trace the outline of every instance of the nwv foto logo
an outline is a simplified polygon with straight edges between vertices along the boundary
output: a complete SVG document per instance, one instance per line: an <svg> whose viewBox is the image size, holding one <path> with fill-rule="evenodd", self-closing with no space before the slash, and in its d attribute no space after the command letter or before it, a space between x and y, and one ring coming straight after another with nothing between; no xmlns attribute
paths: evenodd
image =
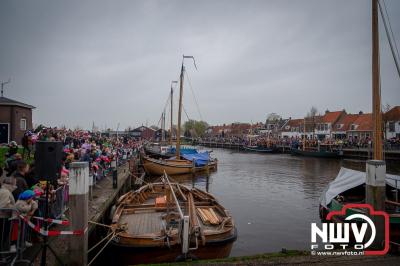
<svg viewBox="0 0 400 266"><path fill-rule="evenodd" d="M370 214L371 215L368 216L364 214L358 213L350 215L345 218L343 223L322 223L322 229L315 223L311 223L311 250L320 249L331 250L335 248L334 244L338 244L344 250L351 248L358 250L363 250L365 255L383 255L387 253L389 249L389 217L387 213L382 211L375 211L370 204L345 204L341 211L333 211L328 214L326 219L329 221L335 216L340 216L345 217L347 209L368 209ZM374 243L376 236L376 226L369 216L383 216L385 223L385 239L384 248L381 250L367 250ZM351 235L355 241L354 245L350 245ZM322 246L318 244L318 237L323 244ZM370 233L367 235L368 228L370 228Z"/></svg>

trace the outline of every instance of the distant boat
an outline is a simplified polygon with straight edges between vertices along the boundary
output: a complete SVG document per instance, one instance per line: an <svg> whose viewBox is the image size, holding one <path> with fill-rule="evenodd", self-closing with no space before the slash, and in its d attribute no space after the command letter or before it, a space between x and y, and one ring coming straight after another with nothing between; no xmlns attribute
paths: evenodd
<svg viewBox="0 0 400 266"><path fill-rule="evenodd" d="M208 171L212 171L217 169L218 159L212 159L206 151L205 153L201 153L191 156L192 160L184 159L157 159L146 156L143 159L143 165L146 172L147 173L154 176L158 176L163 175L164 171L169 175L179 175L199 172ZM188 155L182 155L182 157L186 157ZM209 157L206 160L205 156Z"/></svg>
<svg viewBox="0 0 400 266"><path fill-rule="evenodd" d="M163 182L148 184L135 191L128 192L118 200L117 207L112 220L111 230L119 234L112 242L116 263L123 265L171 262L175 262L186 258L199 259L213 259L229 257L233 243L237 240L237 231L232 216L219 204L214 196L196 188L191 189L183 185L166 181L164 174Z"/></svg>
<svg viewBox="0 0 400 266"><path fill-rule="evenodd" d="M272 147L266 147L254 145L245 145L243 148L248 151L264 153L272 153L276 150Z"/></svg>
<svg viewBox="0 0 400 266"><path fill-rule="evenodd" d="M291 148L291 154L294 155L306 156L310 157L329 158L342 158L343 156L343 151L340 149L336 149L338 150L333 149L327 145L320 145L320 149L318 150L317 148L313 149L309 148L305 149L305 150L294 147Z"/></svg>

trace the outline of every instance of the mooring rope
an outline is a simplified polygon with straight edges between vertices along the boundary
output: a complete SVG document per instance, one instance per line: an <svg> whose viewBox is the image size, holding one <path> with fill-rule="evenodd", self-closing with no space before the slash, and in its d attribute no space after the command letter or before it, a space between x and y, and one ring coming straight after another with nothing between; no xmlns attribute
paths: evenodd
<svg viewBox="0 0 400 266"><path fill-rule="evenodd" d="M119 233L117 233L113 232L113 234L107 242L100 250L87 265L88 266L90 266L103 251L107 246L115 237L119 235Z"/></svg>

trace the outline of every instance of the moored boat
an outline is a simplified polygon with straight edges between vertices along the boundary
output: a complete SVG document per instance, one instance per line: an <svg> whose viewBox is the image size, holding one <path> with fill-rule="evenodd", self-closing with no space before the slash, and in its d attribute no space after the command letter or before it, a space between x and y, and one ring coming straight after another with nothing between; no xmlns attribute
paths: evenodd
<svg viewBox="0 0 400 266"><path fill-rule="evenodd" d="M214 196L196 188L191 189L178 183L170 183L169 178L165 174L161 182L148 184L135 191L128 192L119 199L112 221L112 230L118 235L112 242L119 265L124 265L144 263L151 263L172 262L186 258L205 259L223 258L229 256L233 244L237 237L237 233L232 216L219 204Z"/></svg>
<svg viewBox="0 0 400 266"><path fill-rule="evenodd" d="M183 57L180 76L180 91L179 98L178 119L175 152L175 157L169 159L151 158L148 156L143 156L143 165L146 172L151 175L162 175L164 172L169 175L178 175L198 172L203 171L215 170L217 166L218 161L211 158L208 152L198 152L194 149L189 149L189 152L185 152L185 148L181 149L181 145L180 141L181 137L181 121L182 111L183 89L184 75L185 71L184 62L185 58L190 58L194 60L193 56L184 56ZM170 98L172 99L172 89ZM172 131L172 123L171 125L171 133ZM171 105L172 107L172 100Z"/></svg>
<svg viewBox="0 0 400 266"><path fill-rule="evenodd" d="M191 156L192 160L184 159L185 160L175 159L157 159L146 156L143 157L143 166L146 172L150 175L154 176L158 176L163 175L164 171L169 175L177 175L186 174L205 171L212 171L217 169L218 159L212 159L207 152L208 159L206 162L205 160L201 161L197 160ZM182 157L187 157L187 155L182 155Z"/></svg>
<svg viewBox="0 0 400 266"><path fill-rule="evenodd" d="M345 168L341 168L336 179L329 184L322 194L320 201L320 207L319 211L321 220L325 222L329 212L334 211L341 211L344 205L354 203L361 204L365 203L365 191L366 173ZM389 234L390 244L394 247L400 248L400 204L399 200L400 190L400 176L386 174L386 194L385 211L389 216ZM360 213L363 214L367 214L365 209L355 208L351 208L342 216L333 216L332 222L342 223L345 222L345 218L352 214Z"/></svg>
<svg viewBox="0 0 400 266"><path fill-rule="evenodd" d="M272 153L276 150L272 147L267 147L255 145L247 145L243 147L244 149L244 150L253 152L268 153Z"/></svg>
<svg viewBox="0 0 400 266"><path fill-rule="evenodd" d="M291 154L293 155L297 155L313 157L326 158L339 158L343 157L343 151L341 150L335 150L319 149L321 150L315 149L306 149L304 150L296 148L291 148Z"/></svg>

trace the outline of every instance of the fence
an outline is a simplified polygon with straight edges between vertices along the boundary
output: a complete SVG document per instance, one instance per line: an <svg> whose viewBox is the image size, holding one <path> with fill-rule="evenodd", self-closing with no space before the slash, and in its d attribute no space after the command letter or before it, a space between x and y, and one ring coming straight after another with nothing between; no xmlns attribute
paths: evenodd
<svg viewBox="0 0 400 266"><path fill-rule="evenodd" d="M19 212L15 209L9 208L1 208L0 211L0 265L13 265L19 263L29 263L29 261L23 259L23 253L30 243L31 239L31 229L23 221L19 216Z"/></svg>

